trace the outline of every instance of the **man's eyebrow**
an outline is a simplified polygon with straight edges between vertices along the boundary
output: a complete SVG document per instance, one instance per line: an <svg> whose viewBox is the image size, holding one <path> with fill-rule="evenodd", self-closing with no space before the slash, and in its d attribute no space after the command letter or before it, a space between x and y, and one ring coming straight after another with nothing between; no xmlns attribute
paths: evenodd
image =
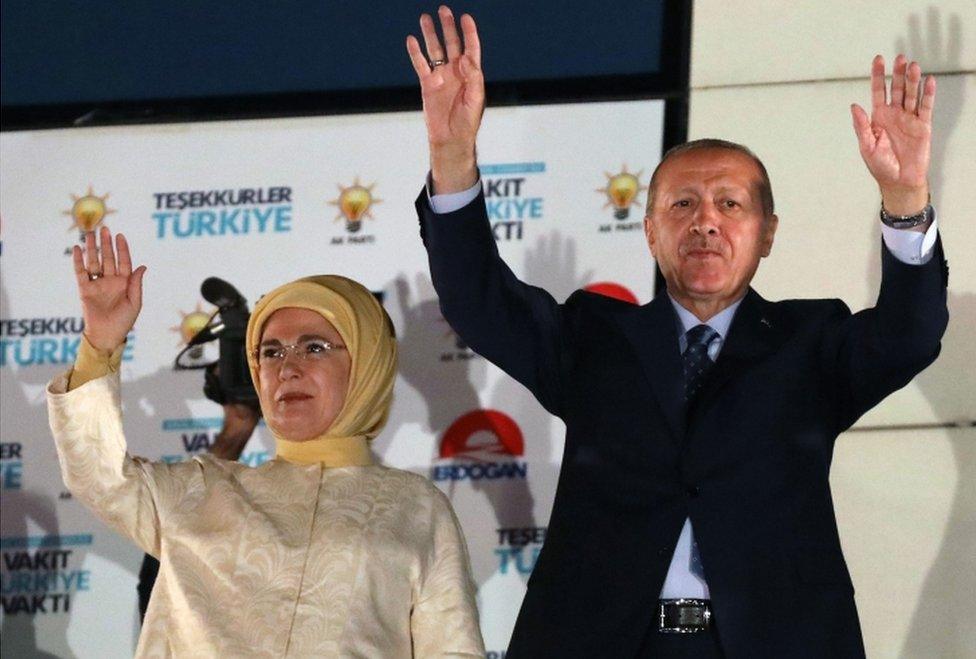
<svg viewBox="0 0 976 659"><path fill-rule="evenodd" d="M672 195L679 194L698 194L697 188L693 186L683 186L683 187L669 191Z"/></svg>

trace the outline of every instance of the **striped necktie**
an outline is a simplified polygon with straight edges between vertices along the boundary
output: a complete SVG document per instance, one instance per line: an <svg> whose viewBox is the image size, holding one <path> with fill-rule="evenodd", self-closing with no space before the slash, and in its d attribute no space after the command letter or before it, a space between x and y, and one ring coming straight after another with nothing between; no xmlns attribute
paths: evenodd
<svg viewBox="0 0 976 659"><path fill-rule="evenodd" d="M686 411L694 400L704 382L705 378L713 363L708 354L708 345L719 336L717 332L705 324L699 324L686 332L687 346L682 356L684 380L684 399ZM705 579L704 570L697 542L693 541L689 563L689 571L704 583Z"/></svg>
<svg viewBox="0 0 976 659"><path fill-rule="evenodd" d="M708 345L720 335L708 325L700 324L690 329L686 334L687 346L682 356L684 380L684 400L687 409L693 401L703 384L706 376L713 363L708 354Z"/></svg>

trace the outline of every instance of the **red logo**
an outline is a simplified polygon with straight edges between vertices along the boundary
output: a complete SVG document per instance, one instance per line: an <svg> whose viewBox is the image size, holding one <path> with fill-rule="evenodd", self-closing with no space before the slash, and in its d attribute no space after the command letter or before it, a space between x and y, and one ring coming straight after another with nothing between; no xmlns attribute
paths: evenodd
<svg viewBox="0 0 976 659"><path fill-rule="evenodd" d="M524 441L522 432L513 419L500 411L487 409L479 409L467 413L455 420L445 432L440 445L440 458L464 457L470 459L477 455L507 455L520 456L524 454Z"/></svg>
<svg viewBox="0 0 976 659"><path fill-rule="evenodd" d="M638 304L638 300L635 294L625 287L619 284L611 282L597 282L584 287L584 290L634 304Z"/></svg>

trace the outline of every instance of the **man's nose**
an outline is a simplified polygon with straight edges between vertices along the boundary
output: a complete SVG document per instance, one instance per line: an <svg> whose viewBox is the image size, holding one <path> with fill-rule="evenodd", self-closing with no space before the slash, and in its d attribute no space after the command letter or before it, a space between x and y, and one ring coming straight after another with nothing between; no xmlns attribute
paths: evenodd
<svg viewBox="0 0 976 659"><path fill-rule="evenodd" d="M721 220L721 214L714 204L707 202L699 204L690 227L690 232L702 235L714 235L718 233L718 227Z"/></svg>

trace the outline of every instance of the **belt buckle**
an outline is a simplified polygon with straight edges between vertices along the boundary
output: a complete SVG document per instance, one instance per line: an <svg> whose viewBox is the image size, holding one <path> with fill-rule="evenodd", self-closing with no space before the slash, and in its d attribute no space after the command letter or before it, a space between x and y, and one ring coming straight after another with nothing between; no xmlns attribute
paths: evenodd
<svg viewBox="0 0 976 659"><path fill-rule="evenodd" d="M686 598L659 600L658 609L658 632L673 634L693 634L705 631L710 628L711 612L709 600Z"/></svg>

